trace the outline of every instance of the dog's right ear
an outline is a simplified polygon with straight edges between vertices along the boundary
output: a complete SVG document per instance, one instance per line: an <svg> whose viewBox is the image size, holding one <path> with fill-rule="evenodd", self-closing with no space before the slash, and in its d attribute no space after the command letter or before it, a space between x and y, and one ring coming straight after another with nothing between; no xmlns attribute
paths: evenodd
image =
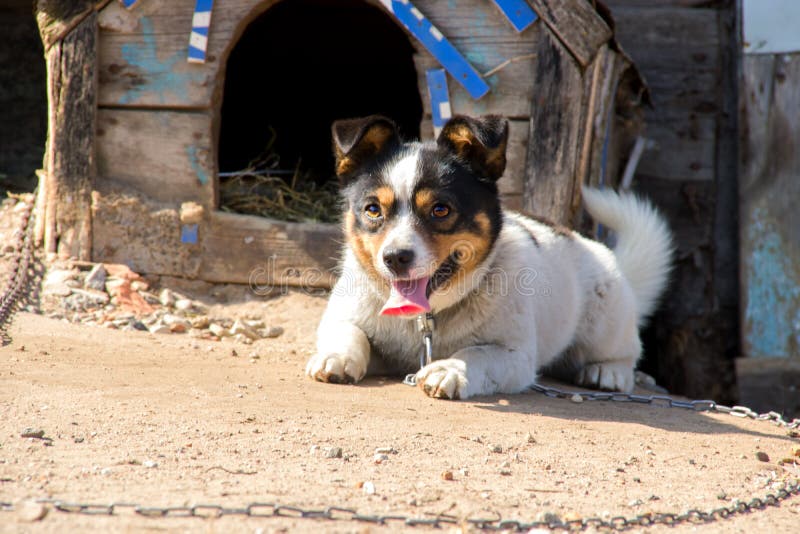
<svg viewBox="0 0 800 534"><path fill-rule="evenodd" d="M379 155L385 151L400 144L400 139L396 125L391 119L378 115L374 115L363 118L334 121L332 127L332 135L334 152L336 160L335 170L340 182L345 183L350 176L367 161Z"/></svg>

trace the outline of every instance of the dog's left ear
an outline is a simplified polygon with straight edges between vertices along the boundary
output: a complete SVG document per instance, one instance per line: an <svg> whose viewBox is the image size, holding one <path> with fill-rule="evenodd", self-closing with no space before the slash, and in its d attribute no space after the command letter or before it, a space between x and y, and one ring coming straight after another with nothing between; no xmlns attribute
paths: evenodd
<svg viewBox="0 0 800 534"><path fill-rule="evenodd" d="M456 116L446 123L436 141L439 146L455 154L472 168L480 177L495 181L501 177L505 169L506 163L506 152L508 136L508 121L499 116L489 115L478 118L472 118L464 116Z"/></svg>
<svg viewBox="0 0 800 534"><path fill-rule="evenodd" d="M400 143L400 139L396 125L391 119L378 115L374 115L363 118L334 121L332 127L333 146L336 162L336 174L342 184L346 183L349 177L368 160L374 158L390 148Z"/></svg>

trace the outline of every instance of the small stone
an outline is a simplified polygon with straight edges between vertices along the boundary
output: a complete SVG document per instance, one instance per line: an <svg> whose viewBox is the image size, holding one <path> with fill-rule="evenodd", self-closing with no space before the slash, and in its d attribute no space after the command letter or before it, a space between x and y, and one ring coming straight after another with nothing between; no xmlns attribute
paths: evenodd
<svg viewBox="0 0 800 534"><path fill-rule="evenodd" d="M536 519L538 522L542 522L552 524L562 523L562 519L557 513L544 511L546 512L541 512L537 514Z"/></svg>
<svg viewBox="0 0 800 534"><path fill-rule="evenodd" d="M441 473L441 478L446 481L452 481L454 480L454 476L452 471L448 470Z"/></svg>
<svg viewBox="0 0 800 534"><path fill-rule="evenodd" d="M389 459L388 455L380 453L374 455L373 460L375 464L381 464L388 460Z"/></svg>
<svg viewBox="0 0 800 534"><path fill-rule="evenodd" d="M187 327L185 325L178 323L169 326L169 329L171 333L184 333L187 331Z"/></svg>
<svg viewBox="0 0 800 534"><path fill-rule="evenodd" d="M41 429L33 428L27 428L22 431L23 432L19 435L24 438L30 438L41 439L45 436L45 431Z"/></svg>
<svg viewBox="0 0 800 534"><path fill-rule="evenodd" d="M762 462L769 462L770 460L768 454L762 451L758 451L757 453L756 451L756 459Z"/></svg>
<svg viewBox="0 0 800 534"><path fill-rule="evenodd" d="M325 450L325 458L333 459L334 458L341 458L343 452L340 447L327 447Z"/></svg>
<svg viewBox="0 0 800 534"><path fill-rule="evenodd" d="M503 449L501 445L495 444L489 444L488 446L489 450L493 453L502 453Z"/></svg>
<svg viewBox="0 0 800 534"><path fill-rule="evenodd" d="M231 335L229 331L224 327L216 323L212 323L207 327L211 334L219 338L226 337Z"/></svg>
<svg viewBox="0 0 800 534"><path fill-rule="evenodd" d="M73 439L74 443L83 443L84 441L84 437L76 437Z"/></svg>
<svg viewBox="0 0 800 534"><path fill-rule="evenodd" d="M100 470L100 474L106 476L110 475L112 473L112 469L107 467Z"/></svg>
<svg viewBox="0 0 800 534"><path fill-rule="evenodd" d="M142 280L133 280L131 283L131 289L138 292L145 291L149 290L149 285L146 281Z"/></svg>
<svg viewBox="0 0 800 534"><path fill-rule="evenodd" d="M370 481L366 481L365 483L364 481L362 488L364 493L368 495L373 495L376 493L376 489L374 483Z"/></svg>
<svg viewBox="0 0 800 534"><path fill-rule="evenodd" d="M170 289L165 288L160 291L158 298L160 302L163 306L172 307L176 304L177 298L174 293Z"/></svg>
<svg viewBox="0 0 800 534"><path fill-rule="evenodd" d="M98 263L89 271L84 280L84 288L93 290L104 291L107 274L103 264Z"/></svg>
<svg viewBox="0 0 800 534"><path fill-rule="evenodd" d="M501 476L509 476L513 473L512 472L510 469L506 468L501 468L499 472Z"/></svg>
<svg viewBox="0 0 800 534"><path fill-rule="evenodd" d="M583 398L580 394L576 393L570 397L570 400L574 403L582 403L584 399Z"/></svg>
<svg viewBox="0 0 800 534"><path fill-rule="evenodd" d="M243 334L237 334L231 338L235 341L246 345L250 345L254 342L253 341L252 339Z"/></svg>
<svg viewBox="0 0 800 534"><path fill-rule="evenodd" d="M459 471L459 473L463 476L468 476L469 474L469 470L466 468L461 468Z"/></svg>
<svg viewBox="0 0 800 534"><path fill-rule="evenodd" d="M205 329L209 327L210 321L207 316L201 315L191 319L190 322L192 328L201 329Z"/></svg>
<svg viewBox="0 0 800 534"><path fill-rule="evenodd" d="M184 318L177 315L171 314L165 314L161 319L164 324L168 326L179 325L184 329L184 331L188 329L192 326L190 321Z"/></svg>
<svg viewBox="0 0 800 534"><path fill-rule="evenodd" d="M247 338L254 339L258 339L259 335L255 331L240 320L236 320L230 330L231 334L235 336L240 335L246 336Z"/></svg>
<svg viewBox="0 0 800 534"><path fill-rule="evenodd" d="M150 333L155 334L166 334L171 333L170 327L160 323L157 323L148 328Z"/></svg>
<svg viewBox="0 0 800 534"><path fill-rule="evenodd" d="M158 463L156 461L150 460L146 460L142 462L142 466L146 468L156 468L158 467Z"/></svg>
<svg viewBox="0 0 800 534"><path fill-rule="evenodd" d="M271 326L259 331L260 336L263 338L273 338L278 337L284 333L284 329L279 326Z"/></svg>
<svg viewBox="0 0 800 534"><path fill-rule="evenodd" d="M392 447L379 447L375 449L375 453L378 454L396 454L399 452Z"/></svg>
<svg viewBox="0 0 800 534"><path fill-rule="evenodd" d="M628 503L628 507L633 508L640 506L644 503L643 502L641 499L636 499L634 500L633 500Z"/></svg>
<svg viewBox="0 0 800 534"><path fill-rule="evenodd" d="M727 500L728 496L726 492L724 491L722 491L716 495L717 499L722 500Z"/></svg>
<svg viewBox="0 0 800 534"><path fill-rule="evenodd" d="M656 501L660 500L660 497L654 494L653 494L648 497L648 501Z"/></svg>
<svg viewBox="0 0 800 534"><path fill-rule="evenodd" d="M187 299L180 299L175 302L174 306L176 310L184 311L185 312L190 311L194 308L194 304L191 300Z"/></svg>
<svg viewBox="0 0 800 534"><path fill-rule="evenodd" d="M40 503L33 500L27 500L15 505L15 508L18 519L23 522L34 522L42 520L47 514L49 510L43 503Z"/></svg>
<svg viewBox="0 0 800 534"><path fill-rule="evenodd" d="M536 443L536 440L534 436L529 432L526 435L526 439L527 443L533 444Z"/></svg>
<svg viewBox="0 0 800 534"><path fill-rule="evenodd" d="M794 445L791 450L791 455L796 457L800 457L800 445Z"/></svg>
<svg viewBox="0 0 800 534"><path fill-rule="evenodd" d="M256 330L260 329L265 328L265 322L262 320L244 319L243 323L250 328Z"/></svg>

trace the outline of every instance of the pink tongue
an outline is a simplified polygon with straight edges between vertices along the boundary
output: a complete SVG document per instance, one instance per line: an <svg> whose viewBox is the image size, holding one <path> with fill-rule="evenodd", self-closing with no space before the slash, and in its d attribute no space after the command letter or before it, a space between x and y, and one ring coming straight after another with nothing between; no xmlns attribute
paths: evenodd
<svg viewBox="0 0 800 534"><path fill-rule="evenodd" d="M406 315L414 315L430 311L430 305L426 295L426 291L429 278L425 277L415 280L398 281L392 282L391 293L380 314L393 316Z"/></svg>

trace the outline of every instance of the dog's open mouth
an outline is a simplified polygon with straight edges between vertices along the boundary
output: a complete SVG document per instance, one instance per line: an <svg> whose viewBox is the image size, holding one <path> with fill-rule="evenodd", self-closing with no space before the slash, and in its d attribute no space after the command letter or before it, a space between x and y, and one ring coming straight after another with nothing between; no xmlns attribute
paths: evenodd
<svg viewBox="0 0 800 534"><path fill-rule="evenodd" d="M396 280L391 282L391 291L388 299L379 314L393 316L416 315L430 311L430 304L428 298L428 283L431 277L424 277L412 280Z"/></svg>

